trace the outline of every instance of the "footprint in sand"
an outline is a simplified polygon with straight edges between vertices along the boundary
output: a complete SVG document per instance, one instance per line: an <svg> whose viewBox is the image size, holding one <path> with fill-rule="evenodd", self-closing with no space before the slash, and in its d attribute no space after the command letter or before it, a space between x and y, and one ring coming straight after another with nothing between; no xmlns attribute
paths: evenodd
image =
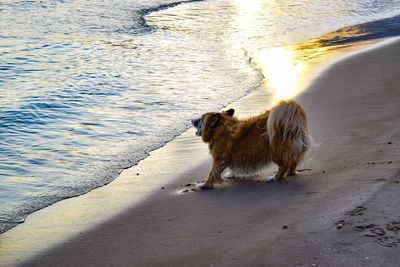
<svg viewBox="0 0 400 267"><path fill-rule="evenodd" d="M345 215L354 216L359 216L365 214L366 208L362 206L357 206L356 208L350 211L345 213Z"/></svg>
<svg viewBox="0 0 400 267"><path fill-rule="evenodd" d="M360 232L364 232L364 236L372 238L375 238L374 242L380 245L387 247L392 247L400 245L400 238L398 237L398 233L400 230L400 220L387 222L384 229L380 227L376 224L371 224L357 225L352 229Z"/></svg>

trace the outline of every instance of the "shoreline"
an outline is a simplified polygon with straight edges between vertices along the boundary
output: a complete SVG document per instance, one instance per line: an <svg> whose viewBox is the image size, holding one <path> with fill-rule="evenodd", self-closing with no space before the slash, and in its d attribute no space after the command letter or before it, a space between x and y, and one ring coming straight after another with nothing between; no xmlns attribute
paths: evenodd
<svg viewBox="0 0 400 267"><path fill-rule="evenodd" d="M209 207L211 198L217 200L227 194L238 195L245 200L251 196L244 193L255 190L257 200L262 201L264 196L261 191L273 190L274 198L279 198L278 194L283 183L255 185L251 182L246 182L244 186L234 185L230 188L220 191L180 194L178 193L193 187L186 184L194 184L198 181L203 180L210 164L207 148L199 139L195 137L192 129L187 131L165 146L150 153L150 156L134 167L124 170L121 175L108 185L96 189L84 195L75 198L64 200L28 216L26 222L0 235L1 253L0 264L22 263L30 257L37 257L32 263L37 265L61 262L64 257L57 257L55 251L60 250L66 253L75 249L73 244L82 244L82 240L91 239L102 230L109 229L112 240L119 241L111 236L114 228L117 234L115 226L119 225L127 231L129 227L146 223L145 218L133 219L129 215L136 210L142 210L149 207L153 208L157 201L161 201L159 207L155 208L158 212L153 212L150 208L149 221L159 216L176 217L173 209L168 211L169 215L162 215L161 207L166 208L162 201L166 199L180 206L187 199L195 206L194 200L205 201L205 206ZM322 112L314 107L308 97L314 98L315 90L334 67L358 57L364 58L365 54L375 51L383 51L395 43L399 43L398 38L388 40L389 44L382 44L378 47L367 48L367 52L360 52L352 53L330 64L327 71L319 70L317 80L312 83L310 90L306 90L299 96L300 102L305 104L306 109L310 111L312 132L321 127L312 123L314 121L321 121L320 117L313 115L324 113L329 117L329 111ZM266 99L271 99L271 94L262 89L257 89L241 99L229 105L234 107L242 117L262 111L266 106ZM313 161L308 157L300 168L307 169L315 169ZM300 181L306 183L306 176L317 176L312 170L310 175L305 170L305 178L301 173L299 177ZM184 211L189 212L194 208L186 204L180 215L184 216ZM295 186L288 181L283 184L285 189ZM323 129L318 129L315 136L323 136ZM348 205L341 208L339 214L346 211ZM50 237L44 245L42 241L44 236ZM27 258L17 261L21 254ZM142 258L142 264L150 259ZM162 222L151 221L150 225ZM54 257L39 257L48 254ZM26 240L27 235L31 236L30 240ZM289 198L289 206L293 204ZM243 205L241 212L247 207ZM32 251L33 245L37 251ZM200 211L207 213L207 209ZM61 249L68 246L68 250ZM154 170L155 163L158 169ZM47 263L41 260L48 259Z"/></svg>

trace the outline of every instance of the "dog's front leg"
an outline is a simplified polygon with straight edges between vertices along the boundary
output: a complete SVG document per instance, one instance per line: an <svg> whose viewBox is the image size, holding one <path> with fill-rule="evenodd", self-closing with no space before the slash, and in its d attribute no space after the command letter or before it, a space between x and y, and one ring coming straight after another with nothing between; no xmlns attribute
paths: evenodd
<svg viewBox="0 0 400 267"><path fill-rule="evenodd" d="M222 176L222 172L223 172L225 168L225 163L224 165L223 161L215 161L214 159L212 167L207 180L206 181L201 187L201 189L213 189L215 183L218 183L223 181Z"/></svg>

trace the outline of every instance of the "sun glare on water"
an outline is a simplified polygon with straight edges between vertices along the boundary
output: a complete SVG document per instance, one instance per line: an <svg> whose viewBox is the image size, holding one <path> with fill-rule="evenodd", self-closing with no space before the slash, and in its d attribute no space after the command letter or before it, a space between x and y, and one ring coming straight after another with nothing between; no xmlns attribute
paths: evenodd
<svg viewBox="0 0 400 267"><path fill-rule="evenodd" d="M302 74L303 68L301 62L296 61L296 52L294 47L268 47L271 40L265 39L262 33L264 29L264 24L268 24L263 14L266 8L276 11L278 16L281 11L275 7L273 2L269 3L259 0L236 0L235 3L237 11L236 22L239 32L237 37L237 42L248 54L252 58L252 62L255 66L263 74L264 78L263 84L264 88L273 94L273 102L277 102L281 100L295 97L300 91L301 83L300 79ZM260 49L263 45L265 48ZM274 19L268 17L266 19Z"/></svg>
<svg viewBox="0 0 400 267"><path fill-rule="evenodd" d="M274 47L276 48L261 49L255 56L254 61L256 65L265 77L264 86L273 92L274 98L274 102L284 99L292 98L299 93L299 80L302 70L301 64L297 64L295 60L295 52L289 48L285 47Z"/></svg>

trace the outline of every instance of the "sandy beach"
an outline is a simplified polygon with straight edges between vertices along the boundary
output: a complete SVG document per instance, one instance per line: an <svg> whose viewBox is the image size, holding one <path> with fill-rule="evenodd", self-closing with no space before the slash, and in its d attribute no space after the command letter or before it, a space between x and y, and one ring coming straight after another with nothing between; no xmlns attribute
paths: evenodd
<svg viewBox="0 0 400 267"><path fill-rule="evenodd" d="M26 222L0 236L0 265L37 266L395 266L400 264L399 248L400 244L400 92L400 39L391 40L383 45L350 56L333 64L313 81L305 92L296 97L308 113L310 131L316 145L312 147L300 167L298 175L278 182L265 182L262 175L258 179L229 181L223 189L195 192L196 184L206 178L211 163L207 150L191 129L161 149L153 152L136 166L126 170L114 181L83 196L63 201L29 216ZM270 106L271 94L258 88L255 92L232 104L240 118L256 113ZM274 165L265 176L270 175L275 169Z"/></svg>

